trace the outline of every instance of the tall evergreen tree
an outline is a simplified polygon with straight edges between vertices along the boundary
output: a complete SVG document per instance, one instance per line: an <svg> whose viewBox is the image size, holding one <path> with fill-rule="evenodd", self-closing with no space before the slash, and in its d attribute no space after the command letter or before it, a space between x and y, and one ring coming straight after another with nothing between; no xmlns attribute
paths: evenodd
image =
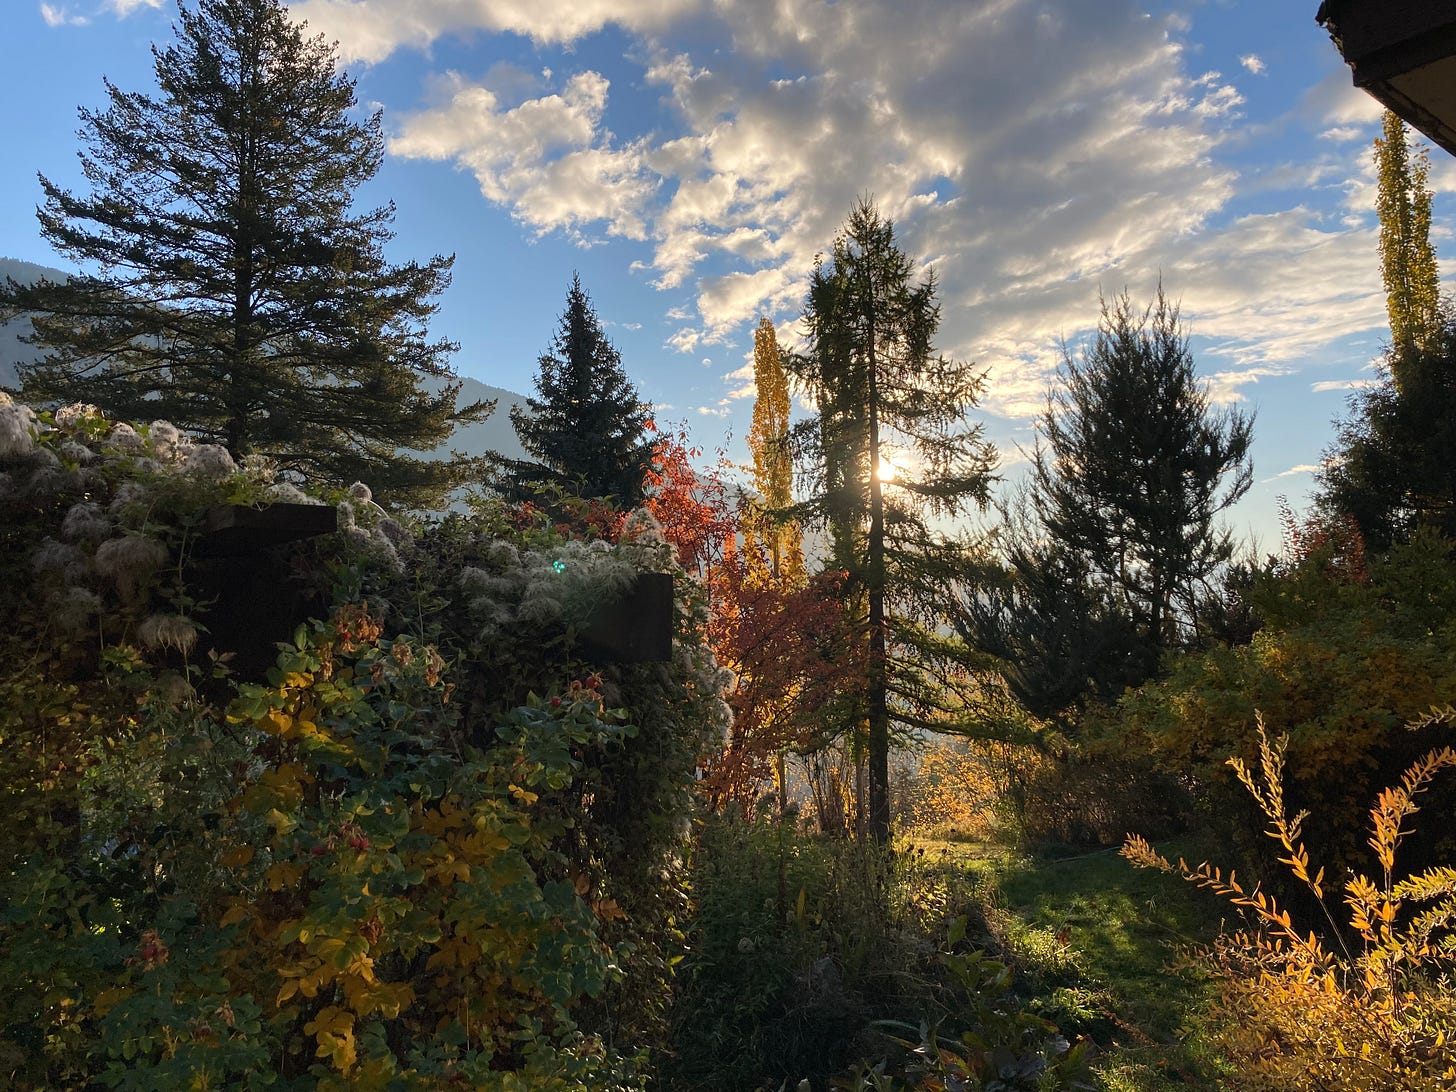
<svg viewBox="0 0 1456 1092"><path fill-rule="evenodd" d="M383 258L395 207L354 211L354 191L377 173L384 151L379 112L358 122L353 81L336 69L334 48L290 21L281 0L201 0L180 7L173 45L152 48L159 95L122 91L107 81L108 107L81 111L82 165L93 192L77 195L42 177L41 230L49 242L90 270L66 281L0 287L0 310L31 313L35 344L49 353L21 371L26 397L90 402L123 419L167 418L240 455L269 454L287 470L335 484L366 478L385 499L427 504L476 471L462 461L426 461L400 451L436 447L461 422L483 418L490 406L455 407L459 388L447 363L453 344L427 340L426 323L449 280L452 257L393 266Z"/></svg>
<svg viewBox="0 0 1456 1092"><path fill-rule="evenodd" d="M574 274L558 329L549 350L538 358L537 397L527 399L528 411L514 406L510 417L521 444L536 461L496 458L503 475L498 485L510 495L527 496L535 483L552 484L580 497L610 497L622 508L634 507L643 499L644 479L654 453L648 434L652 414L622 369L620 355L605 335L578 276Z"/></svg>
<svg viewBox="0 0 1456 1092"><path fill-rule="evenodd" d="M932 346L939 319L933 272L916 281L913 262L895 243L893 227L867 199L859 201L834 244L829 261L816 262L804 313L808 351L792 358L791 375L817 407L817 416L797 432L797 447L804 453L811 494L797 509L829 528L833 566L849 574L849 606L859 615L867 644L868 674L864 718L868 770L869 830L877 840L889 833L888 758L892 727L924 724L931 714L917 649L925 648L947 586L963 560L963 549L932 528L931 519L953 517L986 501L995 453L965 417L981 390L982 379L972 366L939 355Z"/></svg>
<svg viewBox="0 0 1456 1092"><path fill-rule="evenodd" d="M1160 289L1154 302L1139 314L1126 293L1103 305L1098 332L1078 358L1064 348L1061 385L1050 394L1033 463L1030 500L1046 539L1046 561L1084 575L1091 588L1084 592L1095 620L1109 603L1130 625L1136 644L1100 668L1116 676L1111 681L1092 676L1092 684L1140 681L1153 675L1163 650L1189 646L1198 640L1198 606L1211 580L1233 555L1234 542L1216 518L1249 489L1252 420L1237 411L1214 412L1197 378L1192 355L1176 309ZM1036 568L1037 558L1029 554L1019 563ZM1100 620L1094 630L1108 633Z"/></svg>

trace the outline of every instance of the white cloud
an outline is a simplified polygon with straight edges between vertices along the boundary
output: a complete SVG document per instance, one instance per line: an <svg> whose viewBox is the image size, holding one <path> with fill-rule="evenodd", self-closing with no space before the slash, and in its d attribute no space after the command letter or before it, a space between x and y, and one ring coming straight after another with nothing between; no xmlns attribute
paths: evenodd
<svg viewBox="0 0 1456 1092"><path fill-rule="evenodd" d="M1362 390L1378 385L1378 381L1370 379L1350 379L1346 380L1318 381L1311 384L1311 392L1316 393Z"/></svg>
<svg viewBox="0 0 1456 1092"><path fill-rule="evenodd" d="M1244 97L1217 72L1190 70L1186 19L1148 17L1133 0L1074 6L1007 0L978 4L920 0L304 0L293 11L341 40L346 56L378 61L399 47L426 48L441 35L505 31L567 46L611 23L633 43L623 60L662 101L657 129L626 140L613 135L611 85L568 51L541 72L442 78L431 107L403 117L388 148L394 155L447 161L472 172L484 194L536 234L559 231L580 242L606 234L644 242L651 253L631 267L668 295L669 348L688 354L734 339L762 313L775 319L789 345L815 253L824 252L856 197L870 192L895 223L905 252L934 259L943 295L941 349L988 367L987 410L1019 420L1037 412L1058 361L1057 334L1075 340L1096 324L1098 290L1148 299L1161 275L1171 295L1181 297L1214 398L1239 401L1261 377L1287 374L1320 348L1382 324L1367 151L1353 142L1372 134L1381 110L1338 63L1279 123L1328 140L1318 156L1250 168L1224 150L1257 137L1241 117ZM1456 190L1456 168L1437 163L1432 184ZM1344 196L1345 220L1328 215L1326 192ZM743 398L747 377L726 376L729 397ZM1250 74L1266 73L1264 60L1250 53L1239 60ZM1311 189L1321 200L1289 206ZM1263 205L1239 199L1274 193Z"/></svg>
<svg viewBox="0 0 1456 1092"><path fill-rule="evenodd" d="M120 17L125 18L141 7L159 9L163 7L163 0L106 0L107 6Z"/></svg>
<svg viewBox="0 0 1456 1092"><path fill-rule="evenodd" d="M379 62L399 48L425 48L438 38L478 30L520 34L540 43L570 43L611 23L633 32L651 31L701 11L707 0L305 0L292 6L293 17L309 21L311 29L339 42L345 61ZM119 3L135 3L139 0L113 0Z"/></svg>
<svg viewBox="0 0 1456 1092"><path fill-rule="evenodd" d="M644 211L659 181L645 169L640 144L615 145L602 124L610 83L597 72L585 71L572 76L559 93L526 100L507 109L493 89L450 73L437 88L441 106L405 117L400 132L388 141L389 152L407 158L451 160L473 172L486 199L507 206L516 218L539 233L562 229L584 240L583 228L604 221L608 233L636 239L646 237Z"/></svg>
<svg viewBox="0 0 1456 1092"><path fill-rule="evenodd" d="M1314 474L1325 468L1320 464L1301 464L1292 467L1270 477L1261 480L1261 485L1281 479L1294 476Z"/></svg>
<svg viewBox="0 0 1456 1092"><path fill-rule="evenodd" d="M72 13L63 8L44 3L39 3L39 11L46 25L53 28L65 26L83 26L88 24L90 20L86 16Z"/></svg>

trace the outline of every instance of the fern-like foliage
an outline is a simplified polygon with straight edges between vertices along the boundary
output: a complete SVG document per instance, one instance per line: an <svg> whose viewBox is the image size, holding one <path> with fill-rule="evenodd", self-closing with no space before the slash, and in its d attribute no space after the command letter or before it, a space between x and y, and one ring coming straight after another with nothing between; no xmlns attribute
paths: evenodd
<svg viewBox="0 0 1456 1092"><path fill-rule="evenodd" d="M1128 836L1121 854L1135 865L1173 873L1224 898L1250 915L1254 929L1222 935L1211 954L1221 976L1222 1002L1231 1029L1224 1039L1231 1056L1249 1066L1248 1088L1390 1089L1456 1088L1456 998L1450 984L1456 969L1456 868L1440 865L1410 878L1396 879L1396 861L1421 797L1438 773L1456 765L1456 750L1448 745L1431 750L1407 769L1397 784L1382 790L1371 810L1371 847L1378 863L1378 880L1356 873L1343 886L1349 925L1362 941L1358 955L1346 949L1326 898L1323 869L1314 869L1301 837L1306 812L1289 817L1282 788L1287 735L1271 740L1258 717L1258 769L1237 758L1228 761L1268 822L1267 834L1282 849L1280 860L1317 901L1341 950L1334 953L1314 930L1303 931L1274 899L1205 861L1194 867L1180 859L1175 867L1140 836ZM1456 724L1456 709L1437 708L1410 728Z"/></svg>

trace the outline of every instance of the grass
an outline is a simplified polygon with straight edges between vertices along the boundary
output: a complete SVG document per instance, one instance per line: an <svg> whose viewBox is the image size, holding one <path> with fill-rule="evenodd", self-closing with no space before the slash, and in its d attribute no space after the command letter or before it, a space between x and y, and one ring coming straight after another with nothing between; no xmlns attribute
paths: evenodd
<svg viewBox="0 0 1456 1092"><path fill-rule="evenodd" d="M1153 1092L1165 1089L1219 1089L1224 1075L1218 1058L1205 1041L1200 1025L1209 988L1194 966L1178 957L1192 946L1211 941L1219 930L1221 906L1173 877L1134 868L1110 849L1072 856L1028 858L976 844L916 840L915 845L943 867L961 871L981 905L988 945L1016 969L1019 994L1069 1035L1091 1038L1100 1049L1095 1068L1102 1088L1112 1092ZM1175 844L1163 850L1176 856L1191 850Z"/></svg>

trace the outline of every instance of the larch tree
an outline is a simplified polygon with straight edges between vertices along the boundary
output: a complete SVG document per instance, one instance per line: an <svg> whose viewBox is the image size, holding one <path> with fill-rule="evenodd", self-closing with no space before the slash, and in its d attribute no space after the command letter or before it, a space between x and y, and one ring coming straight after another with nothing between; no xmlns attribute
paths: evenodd
<svg viewBox="0 0 1456 1092"><path fill-rule="evenodd" d="M809 492L795 511L828 527L831 567L847 574L847 601L865 633L867 674L863 719L868 775L868 831L879 841L889 837L888 755L893 728L927 726L934 716L920 653L939 617L946 590L964 561L964 547L936 530L931 521L955 518L986 502L996 453L966 417L981 391L982 377L971 365L940 355L932 346L940 317L933 271L917 277L914 262L896 245L892 223L882 218L871 200L858 201L826 260L815 263L803 318L808 347L791 360L791 376L817 409L816 416L795 430Z"/></svg>
<svg viewBox="0 0 1456 1092"><path fill-rule="evenodd" d="M1126 293L1103 303L1097 333L1077 358L1064 346L1060 383L1048 397L1032 468L1030 501L1045 540L1045 548L1022 557L1023 567L1044 562L1083 576L1091 587L1082 594L1096 622L1077 642L1108 633L1105 615L1109 606L1130 623L1135 642L1097 670L1111 673L1110 681L1134 684L1154 675L1161 652L1197 643L1199 602L1206 600L1208 586L1234 554L1233 537L1217 518L1246 492L1251 482L1252 419L1235 410L1215 411L1199 378L1177 307L1166 299L1161 287L1148 309L1136 310Z"/></svg>
<svg viewBox="0 0 1456 1092"><path fill-rule="evenodd" d="M644 497L644 479L652 466L654 451L650 436L651 412L625 374L619 354L606 336L578 275L574 275L551 347L538 358L537 396L526 400L526 409L512 408L511 420L521 444L534 460L497 459L501 472L499 487L510 496L525 497L540 485L555 486L574 496L611 499L621 508L635 507Z"/></svg>
<svg viewBox="0 0 1456 1092"><path fill-rule="evenodd" d="M355 83L336 68L334 48L290 20L281 0L199 0L180 7L173 44L152 47L158 94L123 91L107 81L107 107L81 111L82 166L91 193L74 193L40 177L45 199L37 213L44 238L87 270L66 280L0 286L0 311L30 314L41 359L21 368L24 395L34 400L90 402L121 419L167 418L239 456L262 453L290 472L335 485L365 478L386 501L427 505L480 471L467 460L426 460L405 453L439 446L458 424L485 417L489 404L457 407L450 342L428 340L426 325L448 280L453 257L391 265L383 255L395 213L393 204L358 212L354 192L377 173L384 153L380 113L356 120Z"/></svg>

